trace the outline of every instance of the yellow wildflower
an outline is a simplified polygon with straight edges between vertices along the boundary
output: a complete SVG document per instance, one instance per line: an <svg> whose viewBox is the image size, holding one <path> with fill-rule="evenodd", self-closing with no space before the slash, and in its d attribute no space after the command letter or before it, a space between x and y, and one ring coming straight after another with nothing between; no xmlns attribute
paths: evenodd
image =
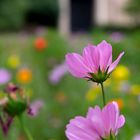
<svg viewBox="0 0 140 140"><path fill-rule="evenodd" d="M12 68L17 68L20 64L20 60L18 56L16 55L11 55L8 59L7 64L8 62L8 66L10 66Z"/></svg>
<svg viewBox="0 0 140 140"><path fill-rule="evenodd" d="M130 73L129 69L125 66L124 65L120 65L117 67L116 68L112 74L112 76L114 79L119 81L124 80L128 80L129 79Z"/></svg>
<svg viewBox="0 0 140 140"><path fill-rule="evenodd" d="M132 85L130 91L131 89L131 93L134 95L140 95L140 85Z"/></svg>

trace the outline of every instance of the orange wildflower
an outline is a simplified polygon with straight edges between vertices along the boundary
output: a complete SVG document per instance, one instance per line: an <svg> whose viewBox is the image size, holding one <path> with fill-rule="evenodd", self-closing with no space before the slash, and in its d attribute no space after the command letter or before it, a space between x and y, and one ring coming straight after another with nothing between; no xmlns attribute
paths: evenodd
<svg viewBox="0 0 140 140"><path fill-rule="evenodd" d="M25 68L24 68L20 70L19 70L17 74L17 77L18 81L25 84L25 83L29 83L31 81L32 77L32 73L29 69Z"/></svg>
<svg viewBox="0 0 140 140"><path fill-rule="evenodd" d="M39 37L41 38L37 38L35 41L35 45L34 43L36 49L39 51L44 50L47 46L48 43L47 40L43 39L45 38Z"/></svg>

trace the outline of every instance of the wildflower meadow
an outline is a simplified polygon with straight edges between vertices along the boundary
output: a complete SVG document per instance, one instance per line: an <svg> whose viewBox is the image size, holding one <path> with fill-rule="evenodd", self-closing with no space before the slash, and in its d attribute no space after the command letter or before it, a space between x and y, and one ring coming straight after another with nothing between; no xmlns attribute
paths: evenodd
<svg viewBox="0 0 140 140"><path fill-rule="evenodd" d="M23 32L19 33L5 33L0 35L0 119L0 139L3 140L84 140L140 140L140 71L140 66L139 62L140 58L140 43L139 38L140 34L140 30L114 30L96 29L87 34L78 34L69 38L63 37L56 30L49 28L31 33L27 33Z"/></svg>

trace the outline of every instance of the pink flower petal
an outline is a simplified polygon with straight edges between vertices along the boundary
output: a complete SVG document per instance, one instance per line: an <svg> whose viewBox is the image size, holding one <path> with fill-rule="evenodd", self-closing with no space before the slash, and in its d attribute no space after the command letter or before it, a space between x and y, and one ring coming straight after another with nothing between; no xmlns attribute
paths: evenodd
<svg viewBox="0 0 140 140"><path fill-rule="evenodd" d="M67 129L66 130L66 135L69 139L70 140L91 140L95 139L96 140L100 140L98 135L93 131L92 130L92 126L91 128L90 124L86 118L82 117L78 116L80 117L76 117L69 122L71 123L66 126Z"/></svg>
<svg viewBox="0 0 140 140"><path fill-rule="evenodd" d="M118 104L116 102L112 102L112 103L107 104L104 108L102 112L103 112L104 123L105 131L106 129L106 134L109 135L110 134L110 130L114 131L112 132L115 133L117 124L118 122L119 115L119 111Z"/></svg>
<svg viewBox="0 0 140 140"><path fill-rule="evenodd" d="M97 106L94 108L89 108L87 116L87 120L88 118L91 122L93 128L97 131L100 136L104 136L105 135L104 130L103 120L102 117L102 113L101 109Z"/></svg>
<svg viewBox="0 0 140 140"><path fill-rule="evenodd" d="M124 52L120 53L120 55L118 57L109 67L108 73L110 73L115 69L121 58L124 54Z"/></svg>
<svg viewBox="0 0 140 140"><path fill-rule="evenodd" d="M83 58L84 58L86 63L90 69L92 73L97 73L97 72L99 68L100 55L98 50L96 46L89 45L88 47L84 48L83 54Z"/></svg>
<svg viewBox="0 0 140 140"><path fill-rule="evenodd" d="M118 119L117 129L121 128L124 124L125 122L125 117L122 115L120 115L120 117Z"/></svg>
<svg viewBox="0 0 140 140"><path fill-rule="evenodd" d="M90 70L86 65L84 62L83 57L78 54L74 53L70 54L67 54L66 57L66 62L68 66L70 72L73 76L77 77L82 78L87 76L87 74Z"/></svg>
<svg viewBox="0 0 140 140"><path fill-rule="evenodd" d="M112 46L105 41L103 41L99 44L97 45L99 46L97 46L99 50L100 54L100 67L102 71L105 71L107 68L112 62Z"/></svg>

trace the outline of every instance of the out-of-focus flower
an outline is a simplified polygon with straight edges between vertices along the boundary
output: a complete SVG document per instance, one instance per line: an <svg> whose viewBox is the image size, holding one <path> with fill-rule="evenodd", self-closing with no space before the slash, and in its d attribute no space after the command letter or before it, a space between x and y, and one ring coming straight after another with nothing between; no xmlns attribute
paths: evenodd
<svg viewBox="0 0 140 140"><path fill-rule="evenodd" d="M123 81L119 83L119 91L125 93L129 93L131 89L130 90L131 86L127 81Z"/></svg>
<svg viewBox="0 0 140 140"><path fill-rule="evenodd" d="M32 73L30 69L27 68L23 68L19 70L17 74L17 80L20 82L25 84L31 82L32 78Z"/></svg>
<svg viewBox="0 0 140 140"><path fill-rule="evenodd" d="M16 55L11 55L8 59L8 63L7 61L8 65L9 66L12 68L17 68L20 64L20 58Z"/></svg>
<svg viewBox="0 0 140 140"><path fill-rule="evenodd" d="M3 68L1 68L0 71L0 84L5 84L10 81L11 77L11 75L9 71Z"/></svg>
<svg viewBox="0 0 140 140"><path fill-rule="evenodd" d="M28 112L29 115L34 117L38 115L40 109L43 107L44 103L42 100L37 100L32 103L31 104L29 107Z"/></svg>
<svg viewBox="0 0 140 140"><path fill-rule="evenodd" d="M138 134L134 136L133 139L134 140L140 140L140 134Z"/></svg>
<svg viewBox="0 0 140 140"><path fill-rule="evenodd" d="M7 134L12 123L15 116L21 115L27 108L27 103L25 99L26 98L23 98L22 94L19 93L23 91L19 89L21 88L16 88L16 90L13 90L12 87L18 87L11 83L7 85L6 89L8 89L5 94L6 101L3 105L2 103L1 106L2 109L0 113L0 124L3 131L4 135L8 135Z"/></svg>
<svg viewBox="0 0 140 140"><path fill-rule="evenodd" d="M134 95L140 95L140 85L132 85L130 90L130 94L131 93Z"/></svg>
<svg viewBox="0 0 140 140"><path fill-rule="evenodd" d="M15 100L17 100L17 94L15 94L17 91L18 93L21 97L25 97L24 96L22 89L20 88L16 85L12 83L8 83L8 84L4 90L7 94L10 94L10 97Z"/></svg>
<svg viewBox="0 0 140 140"><path fill-rule="evenodd" d="M119 65L114 71L112 75L113 78L118 81L127 80L128 80L130 76L130 72L128 68L127 67L123 65Z"/></svg>
<svg viewBox="0 0 140 140"><path fill-rule="evenodd" d="M59 83L59 82L62 78L68 71L67 67L65 63L62 63L62 64L55 67L51 72L49 77L49 81L53 84L55 84Z"/></svg>
<svg viewBox="0 0 140 140"><path fill-rule="evenodd" d="M28 103L25 96L24 97L24 92L22 88L21 90L21 88L17 86L12 83L9 83L6 88L7 89L12 89L12 87L15 88L13 87L18 87L14 90L6 90L8 91L4 94L6 94L8 98L8 102L7 103L4 107L4 110L9 116L14 117L20 115L27 109L27 105Z"/></svg>
<svg viewBox="0 0 140 140"><path fill-rule="evenodd" d="M64 92L60 91L62 92L58 92L55 97L57 101L58 102L63 104L64 103L67 101L67 98Z"/></svg>
<svg viewBox="0 0 140 140"><path fill-rule="evenodd" d="M41 51L45 49L46 48L48 44L47 40L41 37L40 37L36 39L34 43L35 47L35 48L37 51Z"/></svg>
<svg viewBox="0 0 140 140"><path fill-rule="evenodd" d="M116 67L124 53L125 52L120 53L120 54L116 60L112 63L112 46L105 41L102 41L101 43L97 45L97 47L92 45L88 45L83 51L83 55L82 56L76 53L70 53L66 55L66 62L68 66L70 73L74 76L80 78L85 78L94 82L101 83L105 81L109 76L111 73Z"/></svg>
<svg viewBox="0 0 140 140"><path fill-rule="evenodd" d="M112 32L110 36L113 42L120 42L124 37L123 33L119 32L113 32L113 34Z"/></svg>
<svg viewBox="0 0 140 140"><path fill-rule="evenodd" d="M69 124L66 127L66 135L69 140L73 140L77 139L82 140L99 140L106 139L104 140L110 139L114 140L117 134L118 134L118 130L124 125L125 121L125 119L123 115L119 115L119 111L118 104L115 102L113 102L108 104L101 110L97 105L94 109L90 107L86 117L84 117L78 116L71 120Z"/></svg>
<svg viewBox="0 0 140 140"><path fill-rule="evenodd" d="M11 93L9 94L14 93L20 88L18 86L12 83L8 83L8 86L6 86L5 91L7 93Z"/></svg>
<svg viewBox="0 0 140 140"><path fill-rule="evenodd" d="M94 86L92 87L87 91L86 96L86 100L90 102L94 101L97 97L100 92L99 86Z"/></svg>
<svg viewBox="0 0 140 140"><path fill-rule="evenodd" d="M38 113L40 109L44 104L45 103L41 100L37 100L30 104L29 103L29 97L28 93L25 93L25 90L22 89L16 85L12 84L14 83L9 83L5 90L8 95L8 100L10 100L11 102L11 99L13 104L15 101L15 104L19 105L19 108L16 106L12 106L14 107L16 107L11 109L11 112L9 108L8 111L10 111L11 114L12 111L12 109L14 113L12 113L13 115L11 116L18 115L18 113L20 113L21 110L21 113L25 110L23 109L28 110L28 114L32 116L36 116ZM20 105L21 105L24 104L24 107L27 107L25 108L20 107ZM20 109L19 110L18 112L15 112L14 111L18 111L16 110L18 109ZM7 107L9 103L8 103L6 107L7 109ZM11 107L11 104L10 106Z"/></svg>
<svg viewBox="0 0 140 140"><path fill-rule="evenodd" d="M116 91L118 93L123 93L127 94L131 92L131 86L128 81L114 81L114 86L112 87L114 91Z"/></svg>
<svg viewBox="0 0 140 140"><path fill-rule="evenodd" d="M37 101L30 105L28 97L26 97L26 93L23 91L26 91L22 89L18 86L13 84L14 83L9 83L5 89L4 91L5 91L4 93L0 93L1 97L5 93L4 98L6 98L6 102L5 102L1 104L0 121L0 125L3 131L4 135L7 135L9 129L12 123L14 118L17 117L21 117L22 114L26 111L28 111L28 114L32 116L34 116L38 114L39 109L43 106L43 102L41 100L37 100ZM30 113L29 111L30 108Z"/></svg>
<svg viewBox="0 0 140 140"><path fill-rule="evenodd" d="M122 109L124 107L124 103L122 99L120 98L118 99L113 99L113 101L115 101L118 105L119 109ZM112 101L111 100L111 102L112 102Z"/></svg>

